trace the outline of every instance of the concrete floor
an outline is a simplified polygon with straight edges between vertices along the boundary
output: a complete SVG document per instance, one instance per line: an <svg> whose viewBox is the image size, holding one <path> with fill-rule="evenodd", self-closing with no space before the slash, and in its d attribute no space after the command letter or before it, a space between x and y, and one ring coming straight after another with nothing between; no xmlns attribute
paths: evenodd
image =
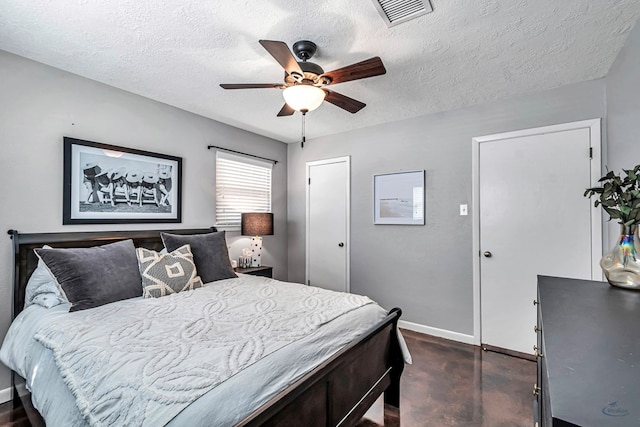
<svg viewBox="0 0 640 427"><path fill-rule="evenodd" d="M500 427L529 427L533 425L533 386L536 380L536 362L492 352L486 352L478 347L408 331L402 330L413 359L413 364L405 366L401 382L401 425L405 427L467 426ZM383 403L378 400L358 427L383 425Z"/></svg>

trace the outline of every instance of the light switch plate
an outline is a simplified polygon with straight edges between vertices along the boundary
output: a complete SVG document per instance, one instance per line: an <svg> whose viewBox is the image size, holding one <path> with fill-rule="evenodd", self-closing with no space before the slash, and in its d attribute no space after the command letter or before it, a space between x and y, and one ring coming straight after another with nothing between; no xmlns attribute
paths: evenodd
<svg viewBox="0 0 640 427"><path fill-rule="evenodd" d="M460 214L461 216L465 216L468 215L468 205L466 204L461 204L460 207Z"/></svg>

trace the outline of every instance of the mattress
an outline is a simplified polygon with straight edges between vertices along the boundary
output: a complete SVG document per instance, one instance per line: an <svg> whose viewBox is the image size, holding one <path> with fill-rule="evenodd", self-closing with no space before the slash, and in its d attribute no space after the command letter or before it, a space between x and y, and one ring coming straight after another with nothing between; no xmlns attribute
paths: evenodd
<svg viewBox="0 0 640 427"><path fill-rule="evenodd" d="M172 426L189 426L234 425L285 388L350 342L363 334L386 316L387 312L376 304L368 304L345 313L321 326L304 337L294 341L271 353L233 375L207 392L185 408L166 425ZM49 426L80 426L89 424L78 408L75 398L60 372L52 351L34 338L37 333L49 325L64 321L69 314L67 305L63 304L49 309L32 305L19 314L10 327L0 351L0 360L27 380L27 386L32 393L33 404L38 409ZM214 282L205 286L227 286L237 280L256 286L276 285L283 283L264 277L241 275L240 279L230 279Z"/></svg>

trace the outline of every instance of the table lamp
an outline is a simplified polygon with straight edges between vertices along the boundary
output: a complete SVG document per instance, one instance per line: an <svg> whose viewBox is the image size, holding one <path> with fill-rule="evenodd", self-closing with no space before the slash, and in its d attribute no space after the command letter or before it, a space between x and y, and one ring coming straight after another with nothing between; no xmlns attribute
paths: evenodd
<svg viewBox="0 0 640 427"><path fill-rule="evenodd" d="M251 240L252 260L251 267L261 267L262 236L267 235L273 235L273 213L241 213L241 234L253 236Z"/></svg>

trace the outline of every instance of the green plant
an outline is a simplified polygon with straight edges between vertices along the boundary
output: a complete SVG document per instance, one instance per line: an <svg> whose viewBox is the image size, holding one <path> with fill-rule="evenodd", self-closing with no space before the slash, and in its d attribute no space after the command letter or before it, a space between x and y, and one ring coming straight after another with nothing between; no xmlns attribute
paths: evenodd
<svg viewBox="0 0 640 427"><path fill-rule="evenodd" d="M626 176L623 178L610 170L606 175L599 179L598 183L603 183L601 187L588 188L583 195L587 198L597 194L598 198L594 204L595 208L602 204L603 209L609 214L610 220L615 218L623 225L628 226L636 224L640 224L640 164L629 170L622 169Z"/></svg>

